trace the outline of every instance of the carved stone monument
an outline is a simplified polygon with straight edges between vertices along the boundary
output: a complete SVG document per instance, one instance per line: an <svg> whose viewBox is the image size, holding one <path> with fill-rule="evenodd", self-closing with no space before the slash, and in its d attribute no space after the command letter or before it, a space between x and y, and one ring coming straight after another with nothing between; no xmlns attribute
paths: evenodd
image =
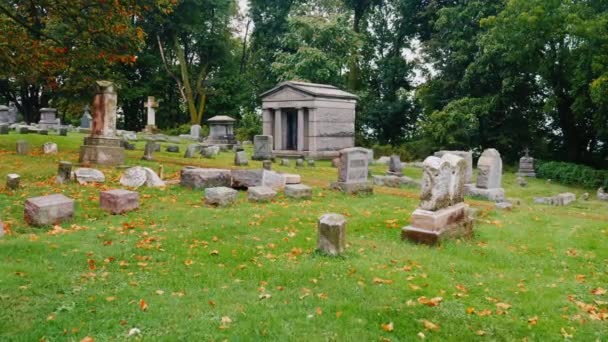
<svg viewBox="0 0 608 342"><path fill-rule="evenodd" d="M440 158L447 153L455 155L465 159L466 164L466 173L465 184L473 183L473 160L471 151L456 151L442 150L434 153L434 157L435 156Z"/></svg>
<svg viewBox="0 0 608 342"><path fill-rule="evenodd" d="M230 148L237 143L234 133L234 123L236 120L228 116L221 115L223 116L215 116L207 120L209 126L210 132L208 136L205 141L207 144Z"/></svg>
<svg viewBox="0 0 608 342"><path fill-rule="evenodd" d="M519 165L519 169L517 175L523 177L536 177L534 166L534 158L530 157L529 154L529 149L524 150L525 154L524 156L520 158Z"/></svg>
<svg viewBox="0 0 608 342"><path fill-rule="evenodd" d="M43 129L54 128L58 127L59 125L59 120L56 116L57 112L57 110L53 108L41 108L40 111L40 120L38 124L39 127Z"/></svg>
<svg viewBox="0 0 608 342"><path fill-rule="evenodd" d="M90 115L89 105L86 105L84 108L82 118L81 116L80 123L80 128L89 129L91 128L91 124L92 118L91 113Z"/></svg>
<svg viewBox="0 0 608 342"><path fill-rule="evenodd" d="M387 175L391 176L395 176L399 177L403 176L403 166L399 155L391 155L389 163L389 171L388 169Z"/></svg>
<svg viewBox="0 0 608 342"><path fill-rule="evenodd" d="M477 163L478 172L476 184L467 184L465 188L466 195L482 197L492 201L501 202L505 200L505 193L503 188L501 188L502 172L502 161L499 152L495 149L485 149Z"/></svg>
<svg viewBox="0 0 608 342"><path fill-rule="evenodd" d="M433 156L427 157L423 164L423 180L419 207L413 212L410 225L402 228L402 240L408 239L417 242L429 244L435 244L446 238L463 237L472 235L473 224L468 214L468 206L463 201L466 172L466 161L460 157L449 153L440 158Z"/></svg>
<svg viewBox="0 0 608 342"><path fill-rule="evenodd" d="M2 105L0 105L0 124L8 124L10 123L9 116L9 107Z"/></svg>
<svg viewBox="0 0 608 342"><path fill-rule="evenodd" d="M97 94L95 95L93 107L94 108L91 135L84 139L84 143L81 147L80 156L80 163L90 163L106 165L116 165L123 164L124 160L124 150L121 146L121 141L116 134L116 120L117 114L116 110L117 102L117 96L114 84L109 81L97 81Z"/></svg>
<svg viewBox="0 0 608 342"><path fill-rule="evenodd" d="M147 124L145 128L145 132L152 133L156 132L157 128L155 122L155 109L159 106L157 101L156 101L154 96L148 96L147 102L144 104L144 108L147 108Z"/></svg>
<svg viewBox="0 0 608 342"><path fill-rule="evenodd" d="M353 147L340 150L340 163L338 169L338 181L331 184L331 188L342 191L346 193L373 193L373 185L368 179L368 166L369 159L367 150L363 148Z"/></svg>
<svg viewBox="0 0 608 342"><path fill-rule="evenodd" d="M254 160L267 160L272 159L273 137L268 135L255 135L253 143L254 143L254 150L252 158Z"/></svg>

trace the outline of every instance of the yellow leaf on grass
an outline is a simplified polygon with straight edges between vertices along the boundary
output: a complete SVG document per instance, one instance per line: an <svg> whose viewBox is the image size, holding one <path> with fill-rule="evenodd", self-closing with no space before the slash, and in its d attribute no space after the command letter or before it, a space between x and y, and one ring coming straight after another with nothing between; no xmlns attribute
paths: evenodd
<svg viewBox="0 0 608 342"><path fill-rule="evenodd" d="M427 297L423 296L418 298L418 303L432 307L437 306L443 301L443 298L441 297L436 297L429 299Z"/></svg>
<svg viewBox="0 0 608 342"><path fill-rule="evenodd" d="M387 332L392 332L394 330L394 326L393 322L388 322L390 323L382 323L381 326L382 330L386 331Z"/></svg>
<svg viewBox="0 0 608 342"><path fill-rule="evenodd" d="M148 309L148 304L143 300L145 299L140 299L139 306L142 311L147 311Z"/></svg>
<svg viewBox="0 0 608 342"><path fill-rule="evenodd" d="M439 325L436 324L432 322L427 320L423 320L423 324L425 328L425 329L433 331L439 330Z"/></svg>
<svg viewBox="0 0 608 342"><path fill-rule="evenodd" d="M110 302L115 300L117 298L114 296L108 296L110 297L106 297L106 301Z"/></svg>
<svg viewBox="0 0 608 342"><path fill-rule="evenodd" d="M607 293L607 290L600 287L596 288L591 290L591 294L598 295L602 295Z"/></svg>
<svg viewBox="0 0 608 342"><path fill-rule="evenodd" d="M187 266L189 266L193 264L193 260L189 259L185 261L184 260L184 264Z"/></svg>
<svg viewBox="0 0 608 342"><path fill-rule="evenodd" d="M503 310L507 310L511 308L511 305L507 303L499 302L500 303L496 303L496 307Z"/></svg>
<svg viewBox="0 0 608 342"><path fill-rule="evenodd" d="M373 283L378 284L392 284L395 282L391 279L383 279L378 277L374 277L373 279Z"/></svg>
<svg viewBox="0 0 608 342"><path fill-rule="evenodd" d="M537 325L538 321L538 317L536 316L532 317L528 319L528 324L532 326L535 325Z"/></svg>

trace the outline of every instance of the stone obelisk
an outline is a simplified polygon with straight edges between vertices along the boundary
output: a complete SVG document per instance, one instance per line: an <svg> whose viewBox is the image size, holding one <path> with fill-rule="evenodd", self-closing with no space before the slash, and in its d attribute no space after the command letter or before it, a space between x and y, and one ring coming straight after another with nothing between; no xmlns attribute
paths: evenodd
<svg viewBox="0 0 608 342"><path fill-rule="evenodd" d="M94 98L93 105L93 119L91 131L91 135L85 138L80 153L80 162L84 164L118 165L124 163L124 150L121 146L121 142L116 133L117 103L117 95L114 84L110 81L96 81L97 92Z"/></svg>

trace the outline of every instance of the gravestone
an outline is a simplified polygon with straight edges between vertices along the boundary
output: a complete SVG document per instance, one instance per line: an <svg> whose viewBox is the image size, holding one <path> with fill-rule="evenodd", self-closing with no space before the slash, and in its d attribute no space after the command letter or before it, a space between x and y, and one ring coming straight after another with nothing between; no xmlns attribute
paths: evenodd
<svg viewBox="0 0 608 342"><path fill-rule="evenodd" d="M29 153L29 144L27 141L23 140L20 140L16 142L16 151L18 155L28 155Z"/></svg>
<svg viewBox="0 0 608 342"><path fill-rule="evenodd" d="M299 158L297 159L296 160L296 167L299 168L304 167L304 159L300 158Z"/></svg>
<svg viewBox="0 0 608 342"><path fill-rule="evenodd" d="M249 187L247 191L247 195L248 201L253 202L268 202L275 198L278 193L271 188L264 186L255 186L253 187Z"/></svg>
<svg viewBox="0 0 608 342"><path fill-rule="evenodd" d="M149 142L146 142L144 150L144 155L142 158L143 160L152 161L154 160L153 154L156 149L156 143L152 141L147 141Z"/></svg>
<svg viewBox="0 0 608 342"><path fill-rule="evenodd" d="M268 170L272 170L272 161L270 160L264 160L263 163L263 169Z"/></svg>
<svg viewBox="0 0 608 342"><path fill-rule="evenodd" d="M6 176L6 188L10 190L16 190L18 189L20 185L20 181L21 177L17 174L11 173Z"/></svg>
<svg viewBox="0 0 608 342"><path fill-rule="evenodd" d="M147 110L147 124L144 131L152 133L155 132L157 128L155 122L155 109L158 108L158 102L156 101L154 96L148 96L147 102L144 104L144 108L148 109Z"/></svg>
<svg viewBox="0 0 608 342"><path fill-rule="evenodd" d="M22 121L20 115L19 111L15 104L16 103L11 102L9 105L9 113L8 115L10 125L19 121Z"/></svg>
<svg viewBox="0 0 608 342"><path fill-rule="evenodd" d="M58 151L58 147L56 143L50 142L48 142L43 145L43 153L46 154L56 154Z"/></svg>
<svg viewBox="0 0 608 342"><path fill-rule="evenodd" d="M63 184L70 181L72 172L72 163L67 161L60 161L59 165L58 166L58 171L56 179L56 183L61 184Z"/></svg>
<svg viewBox="0 0 608 342"><path fill-rule="evenodd" d="M389 169L387 173L387 175L392 176L399 176L397 177L403 176L403 166L399 155L391 155L389 163Z"/></svg>
<svg viewBox="0 0 608 342"><path fill-rule="evenodd" d="M315 167L315 160L313 159L308 159L307 162L308 167Z"/></svg>
<svg viewBox="0 0 608 342"><path fill-rule="evenodd" d="M79 168L74 171L74 176L77 181L81 184L91 183L105 183L105 175L100 171L96 169L90 168Z"/></svg>
<svg viewBox="0 0 608 342"><path fill-rule="evenodd" d="M248 161L246 152L244 151L240 151L235 153L234 164L237 166L244 166L248 165Z"/></svg>
<svg viewBox="0 0 608 342"><path fill-rule="evenodd" d="M4 105L0 105L0 124L10 124L9 113L9 107L8 107Z"/></svg>
<svg viewBox="0 0 608 342"><path fill-rule="evenodd" d="M139 209L139 195L137 192L120 189L113 190L101 191L99 199L100 203L100 208L111 213L115 215L120 214L134 210Z"/></svg>
<svg viewBox="0 0 608 342"><path fill-rule="evenodd" d="M56 224L73 217L74 213L74 200L71 199L61 194L37 197L28 199L25 203L24 216L25 219L28 224L36 226L42 226Z"/></svg>
<svg viewBox="0 0 608 342"><path fill-rule="evenodd" d="M193 167L186 167L181 170L180 181L180 185L194 189L201 189L213 187L230 187L232 180L230 170L222 169L208 169Z"/></svg>
<svg viewBox="0 0 608 342"><path fill-rule="evenodd" d="M198 144L190 144L186 149L184 156L184 158L193 158L202 150L202 146Z"/></svg>
<svg viewBox="0 0 608 342"><path fill-rule="evenodd" d="M9 134L10 126L7 124L0 124L0 135L7 135Z"/></svg>
<svg viewBox="0 0 608 342"><path fill-rule="evenodd" d="M501 188L502 172L502 161L499 152L495 149L490 148L485 150L484 151L479 159L477 164L478 172L476 184L466 184L465 189L466 195L481 197L493 201L500 202L504 201L505 197L504 189Z"/></svg>
<svg viewBox="0 0 608 342"><path fill-rule="evenodd" d="M253 142L254 146L254 150L252 158L254 160L265 160L272 159L273 136L267 135L255 135Z"/></svg>
<svg viewBox="0 0 608 342"><path fill-rule="evenodd" d="M603 187L599 187L596 194L598 199L599 200L604 201L608 201L608 193L606 193L604 188Z"/></svg>
<svg viewBox="0 0 608 342"><path fill-rule="evenodd" d="M261 186L262 184L263 170L259 169L247 170L242 170L234 169L236 170L231 170L232 184L231 186L236 189L245 189L250 187Z"/></svg>
<svg viewBox="0 0 608 342"><path fill-rule="evenodd" d="M447 153L455 155L465 159L466 165L466 173L465 184L472 183L473 181L473 157L471 151L458 151L442 150L434 153L434 157L435 156L440 158Z"/></svg>
<svg viewBox="0 0 608 342"><path fill-rule="evenodd" d="M83 110L83 114L80 120L80 128L87 129L91 129L92 117L90 113L89 106L90 105L86 105Z"/></svg>
<svg viewBox="0 0 608 342"><path fill-rule="evenodd" d="M562 193L555 196L549 197L534 197L534 203L539 204L546 204L556 206L564 206L568 205L576 200L576 195L572 193Z"/></svg>
<svg viewBox="0 0 608 342"><path fill-rule="evenodd" d="M286 179L283 175L278 173L274 171L263 170L262 181L262 186L266 186L271 188L276 191L279 191L284 189L286 185Z"/></svg>
<svg viewBox="0 0 608 342"><path fill-rule="evenodd" d="M333 213L329 213L320 217L318 221L318 229L317 250L322 253L332 256L337 256L343 253L346 247L346 218L342 215Z"/></svg>
<svg viewBox="0 0 608 342"><path fill-rule="evenodd" d="M331 184L331 188L339 190L349 194L358 193L373 193L373 187L372 183L368 181L368 177L369 171L368 167L369 159L367 150L362 148L354 147L341 150L340 152L338 172L338 181Z"/></svg>
<svg viewBox="0 0 608 342"><path fill-rule="evenodd" d="M60 127L62 128L59 128L59 135L62 136L67 136L68 132L68 129L64 127Z"/></svg>
<svg viewBox="0 0 608 342"><path fill-rule="evenodd" d="M289 167L290 165L290 160L288 159L283 158L285 159L281 159L281 165L284 166Z"/></svg>
<svg viewBox="0 0 608 342"><path fill-rule="evenodd" d="M136 188L144 185L147 179L146 173L143 167L139 166L135 166L137 167L132 167L124 171L120 179L120 184L124 186L130 187L134 187Z"/></svg>
<svg viewBox="0 0 608 342"><path fill-rule="evenodd" d="M301 176L297 174L293 174L283 173L282 174L285 179L286 184L300 184L301 182Z"/></svg>
<svg viewBox="0 0 608 342"><path fill-rule="evenodd" d="M461 157L447 153L440 158L433 156L427 157L424 162L422 187L419 207L412 213L410 225L402 228L402 240L408 239L415 242L430 244L435 244L446 238L465 237L471 236L473 223L468 212L468 206L464 202L464 186L466 178L466 161Z"/></svg>
<svg viewBox="0 0 608 342"><path fill-rule="evenodd" d="M166 152L175 153L179 153L180 150L178 145L170 145L166 147Z"/></svg>
<svg viewBox="0 0 608 342"><path fill-rule="evenodd" d="M46 129L39 129L38 132L39 135L48 135L48 130Z"/></svg>
<svg viewBox="0 0 608 342"><path fill-rule="evenodd" d="M192 125L190 129L190 136L195 139L197 140L200 139L201 133L201 126L196 124L194 125Z"/></svg>
<svg viewBox="0 0 608 342"><path fill-rule="evenodd" d="M525 149L525 154L524 156L520 158L519 165L519 169L517 175L523 177L536 177L534 166L534 158L530 157L529 154L529 149Z"/></svg>
<svg viewBox="0 0 608 342"><path fill-rule="evenodd" d="M117 95L114 84L109 81L96 81L97 93L94 98L94 106L92 126L90 136L84 139L84 143L81 147L79 161L82 163L89 163L105 165L119 165L124 164L125 154L124 148L121 145L121 139L117 137L116 131L117 109Z"/></svg>
<svg viewBox="0 0 608 342"><path fill-rule="evenodd" d="M28 134L30 131L29 127L24 125L19 125L16 129L17 133L22 134Z"/></svg>
<svg viewBox="0 0 608 342"><path fill-rule="evenodd" d="M56 128L59 124L59 122L56 116L57 112L57 110L53 108L41 108L40 111L40 120L38 124L39 127L43 129Z"/></svg>
<svg viewBox="0 0 608 342"><path fill-rule="evenodd" d="M296 199L311 199L312 197L312 188L308 186L301 184L287 184L284 191L286 197Z"/></svg>
<svg viewBox="0 0 608 342"><path fill-rule="evenodd" d="M231 204L235 202L238 192L236 190L226 187L214 187L212 188L206 188L204 194L205 192L205 202L210 205L219 206L226 206Z"/></svg>

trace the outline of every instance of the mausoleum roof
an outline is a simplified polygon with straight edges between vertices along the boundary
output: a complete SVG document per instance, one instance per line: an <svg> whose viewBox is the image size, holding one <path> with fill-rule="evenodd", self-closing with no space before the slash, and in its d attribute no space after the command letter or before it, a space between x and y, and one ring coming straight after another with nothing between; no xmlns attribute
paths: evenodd
<svg viewBox="0 0 608 342"><path fill-rule="evenodd" d="M310 83L305 82L293 81L287 81L279 84L275 87L261 94L262 99L263 98L276 92L286 87L289 87L313 96L318 97L334 98L347 99L359 99L356 95L342 90L338 88L331 85Z"/></svg>
<svg viewBox="0 0 608 342"><path fill-rule="evenodd" d="M222 115L217 115L219 116L215 116L207 120L209 122L225 122L227 121L232 122L236 121L236 120L228 116Z"/></svg>

